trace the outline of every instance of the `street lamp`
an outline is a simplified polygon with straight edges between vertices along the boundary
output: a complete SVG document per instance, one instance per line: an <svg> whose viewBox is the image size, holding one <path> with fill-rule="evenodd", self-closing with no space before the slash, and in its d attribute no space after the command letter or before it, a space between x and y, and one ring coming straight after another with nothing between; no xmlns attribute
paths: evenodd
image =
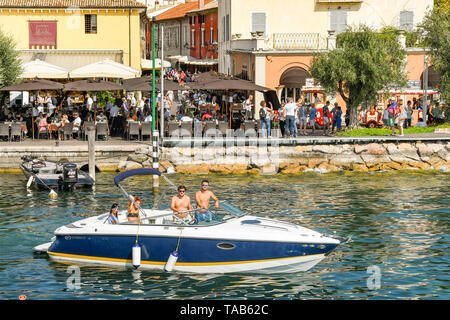
<svg viewBox="0 0 450 320"><path fill-rule="evenodd" d="M424 57L425 69L423 79L424 92L424 96L422 108L423 112L423 121L425 126L426 126L427 110L427 99L428 79L428 63L429 59L428 55L425 55Z"/></svg>

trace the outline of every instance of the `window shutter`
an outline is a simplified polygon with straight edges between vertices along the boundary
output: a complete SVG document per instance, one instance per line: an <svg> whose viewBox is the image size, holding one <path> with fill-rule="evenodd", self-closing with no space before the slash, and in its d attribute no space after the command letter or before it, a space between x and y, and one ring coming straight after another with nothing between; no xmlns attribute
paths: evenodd
<svg viewBox="0 0 450 320"><path fill-rule="evenodd" d="M412 11L401 11L400 14L400 28L407 31L412 31L413 27L413 21L414 15Z"/></svg>
<svg viewBox="0 0 450 320"><path fill-rule="evenodd" d="M266 13L262 12L255 12L253 13L252 14L252 32L263 31L265 36L266 32Z"/></svg>
<svg viewBox="0 0 450 320"><path fill-rule="evenodd" d="M226 39L224 40L229 41L230 39L230 16L228 15L226 15Z"/></svg>
<svg viewBox="0 0 450 320"><path fill-rule="evenodd" d="M223 35L222 40L223 42L226 41L225 32L226 25L225 24L225 16L223 16L222 19L222 24L223 32L222 37Z"/></svg>
<svg viewBox="0 0 450 320"><path fill-rule="evenodd" d="M330 12L330 30L335 30L335 34L337 34L346 31L347 25L347 11L341 10L334 10Z"/></svg>

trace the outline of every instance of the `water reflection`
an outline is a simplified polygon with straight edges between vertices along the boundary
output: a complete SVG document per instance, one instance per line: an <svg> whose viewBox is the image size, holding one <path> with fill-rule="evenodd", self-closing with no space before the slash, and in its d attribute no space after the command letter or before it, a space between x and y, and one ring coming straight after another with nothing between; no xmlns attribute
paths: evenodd
<svg viewBox="0 0 450 320"><path fill-rule="evenodd" d="M447 173L407 173L389 172L368 174L360 173L339 173L319 174L310 172L299 176L285 176L173 175L169 177L176 185L185 184L192 199L203 178L209 179L211 189L219 198L228 200L243 210L258 215L301 224L306 227L343 236L352 235L353 242L342 246L309 272L290 274L228 274L206 275L171 273L156 271L107 268L98 266L80 266L81 286L79 290L71 290L67 287L68 265L53 262L41 255L32 255L31 247L49 241L57 227L90 216L107 212L112 202L117 201L123 209L128 201L113 184L114 174L105 173L97 174L95 190L78 190L72 193L58 192L58 199L49 199L48 192L25 189L26 179L21 175L0 175L0 255L3 263L0 267L1 299L16 299L22 293L31 299L270 299L449 299L448 283L449 207L449 178ZM152 191L151 178L140 177L123 182L125 189L143 199L145 208L169 203L174 191L164 180L160 180L160 192L156 197ZM369 266L378 266L381 271L381 289L371 291L366 284Z"/></svg>

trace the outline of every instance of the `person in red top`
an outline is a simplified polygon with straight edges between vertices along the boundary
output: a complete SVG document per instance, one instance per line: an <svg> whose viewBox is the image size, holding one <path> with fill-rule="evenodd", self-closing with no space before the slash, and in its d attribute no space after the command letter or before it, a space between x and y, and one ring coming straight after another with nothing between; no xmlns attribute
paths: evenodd
<svg viewBox="0 0 450 320"><path fill-rule="evenodd" d="M206 110L208 111L203 115L202 120L202 121L205 120L213 118L213 115L211 111L210 110Z"/></svg>
<svg viewBox="0 0 450 320"><path fill-rule="evenodd" d="M40 120L38 126L40 134L42 132L47 132L48 130L48 126L47 119L48 115L46 114L44 114L44 117Z"/></svg>

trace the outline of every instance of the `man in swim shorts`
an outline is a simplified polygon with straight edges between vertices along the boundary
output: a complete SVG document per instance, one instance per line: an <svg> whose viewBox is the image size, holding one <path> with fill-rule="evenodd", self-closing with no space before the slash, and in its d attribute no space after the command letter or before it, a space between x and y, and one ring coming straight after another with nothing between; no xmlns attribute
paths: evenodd
<svg viewBox="0 0 450 320"><path fill-rule="evenodd" d="M208 189L209 185L209 180L203 180L201 186L201 190L197 191L195 195L195 199L197 204L197 208L201 208L196 210L196 218L197 222L203 221L203 220L207 221L211 221L212 217L212 213L208 210L211 197L215 202L215 208L219 208L219 199Z"/></svg>

